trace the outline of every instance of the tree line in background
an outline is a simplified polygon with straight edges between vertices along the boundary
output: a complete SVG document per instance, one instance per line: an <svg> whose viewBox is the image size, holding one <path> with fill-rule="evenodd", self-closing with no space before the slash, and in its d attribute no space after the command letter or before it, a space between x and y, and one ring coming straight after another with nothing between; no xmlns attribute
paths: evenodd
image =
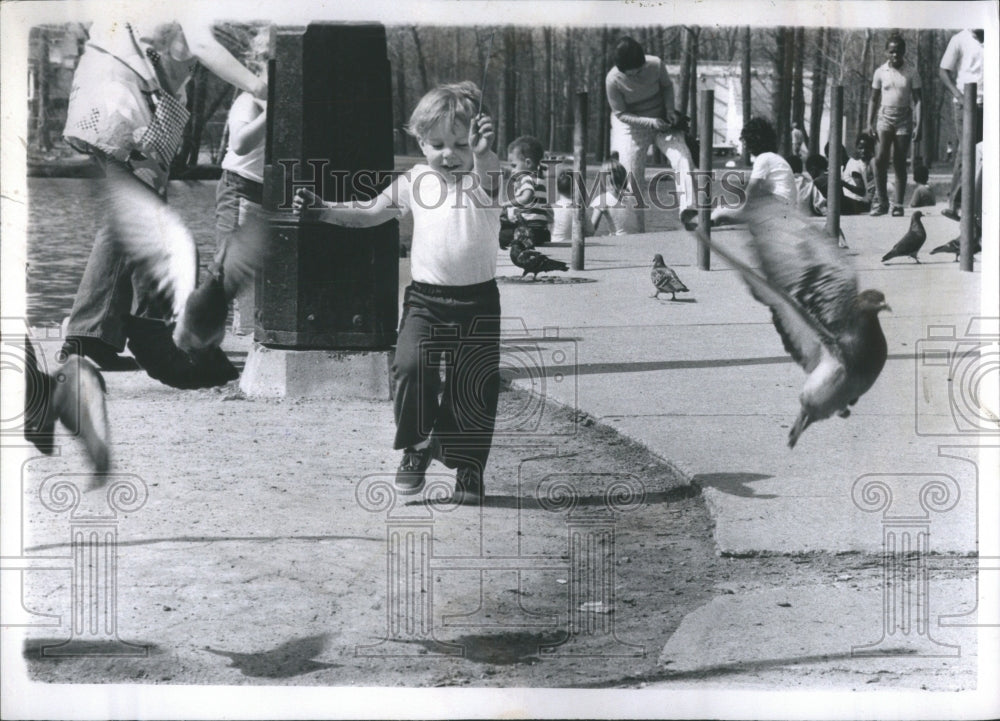
<svg viewBox="0 0 1000 721"><path fill-rule="evenodd" d="M792 124L799 124L809 136L810 152L823 152L820 130L830 86L844 86L845 144L852 148L854 139L867 125L867 107L873 71L885 61L885 44L892 30L784 27L770 28L673 26L593 28L564 27L388 26L388 53L392 68L395 149L398 154L418 153L416 143L403 129L417 99L437 83L470 80L481 84L492 37L492 45L484 98L495 119L499 153L504 157L507 144L520 134L536 135L551 152L566 153L572 151L575 99L578 92L588 93L588 153L601 160L609 154L609 109L604 90L605 75L611 67L614 45L625 35L633 36L650 53L681 69L673 77L676 107L693 118L691 128L697 128L698 88L704 83L704 65L721 66L748 87L752 76L769 91L753 95L752 114L768 116L776 126L782 154L790 154ZM75 42L80 50L87 35L79 26L40 26L32 29L30 120L29 143L47 151L60 134L72 68L51 60L52 47ZM938 80L937 66L953 30L908 30L900 32L906 41L908 61L918 69L923 85L923 137L913 153L927 162L942 159L945 143L954 142L949 93ZM235 95L233 89L199 66L188 85L188 104L192 117L174 167L178 174L199 163L207 149L210 163L218 163L225 148L224 128L226 112ZM224 35L233 31L233 24L220 28Z"/></svg>

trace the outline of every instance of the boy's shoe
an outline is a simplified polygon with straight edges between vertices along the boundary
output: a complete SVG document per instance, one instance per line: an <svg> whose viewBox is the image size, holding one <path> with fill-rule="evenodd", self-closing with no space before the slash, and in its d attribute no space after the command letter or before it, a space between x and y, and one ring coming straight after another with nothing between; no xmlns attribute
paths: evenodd
<svg viewBox="0 0 1000 721"><path fill-rule="evenodd" d="M697 218L698 210L691 208L686 208L680 212L679 219L687 231L695 231L697 228Z"/></svg>
<svg viewBox="0 0 1000 721"><path fill-rule="evenodd" d="M904 209L900 206L893 206L891 210L891 217L904 217Z"/></svg>
<svg viewBox="0 0 1000 721"><path fill-rule="evenodd" d="M81 336L71 336L66 338L61 351L62 358L72 355L80 355L89 358L103 371L128 371L137 370L141 367L134 358L128 356L120 355L115 348L97 338Z"/></svg>
<svg viewBox="0 0 1000 721"><path fill-rule="evenodd" d="M874 217L886 215L889 211L888 207L884 205L877 204L872 206L870 213L870 217Z"/></svg>
<svg viewBox="0 0 1000 721"><path fill-rule="evenodd" d="M425 473L432 459L432 449L428 447L418 450L411 448L406 448L396 474L394 485L396 491L401 495L414 495L421 492L425 483Z"/></svg>
<svg viewBox="0 0 1000 721"><path fill-rule="evenodd" d="M462 465L457 469L455 489L449 503L457 505L480 505L484 497L484 491L481 472L475 465Z"/></svg>
<svg viewBox="0 0 1000 721"><path fill-rule="evenodd" d="M947 208L942 211L941 215L957 222L960 222L960 216L957 211L951 208Z"/></svg>

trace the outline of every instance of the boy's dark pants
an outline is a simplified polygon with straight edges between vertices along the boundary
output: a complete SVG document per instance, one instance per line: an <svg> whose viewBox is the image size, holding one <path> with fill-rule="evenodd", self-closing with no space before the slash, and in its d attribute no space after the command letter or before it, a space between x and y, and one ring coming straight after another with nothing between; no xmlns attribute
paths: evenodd
<svg viewBox="0 0 1000 721"><path fill-rule="evenodd" d="M500 381L499 368L499 293L495 280L471 286L437 286L414 282L405 291L403 312L392 369L394 388L394 409L397 428L394 445L397 450L416 445L432 434L441 446L440 460L448 466L473 465L484 470L488 458L494 429ZM445 364L445 383L441 384L440 365Z"/></svg>

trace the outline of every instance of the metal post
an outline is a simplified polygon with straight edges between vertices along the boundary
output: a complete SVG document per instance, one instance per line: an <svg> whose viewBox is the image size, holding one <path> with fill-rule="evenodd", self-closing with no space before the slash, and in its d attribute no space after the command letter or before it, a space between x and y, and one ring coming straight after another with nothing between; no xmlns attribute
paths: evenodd
<svg viewBox="0 0 1000 721"><path fill-rule="evenodd" d="M842 85L838 85L833 88L831 107L829 142L829 162L828 175L826 231L829 236L837 240L840 236L841 198L841 182L842 164L841 151L843 143L842 134L842 129L844 89Z"/></svg>
<svg viewBox="0 0 1000 721"><path fill-rule="evenodd" d="M695 183L696 206L698 210L698 227L697 262L699 269L710 270L710 250L706 241L710 236L712 202L712 168L713 146L714 90L708 89L700 92L700 103L702 111L699 121L699 141L700 145L699 180L707 173L708 181L708 197L704 202L699 198L701 182Z"/></svg>
<svg viewBox="0 0 1000 721"><path fill-rule="evenodd" d="M571 269L576 270L584 270L585 250L584 236L587 209L586 204L582 202L584 188L586 184L586 175L587 165L586 161L588 110L588 92L578 92L576 96L573 137L574 147L574 163L575 177L579 179L581 185L578 189L577 197L579 201L576 216L573 224Z"/></svg>
<svg viewBox="0 0 1000 721"><path fill-rule="evenodd" d="M964 88L963 124L960 151L962 155L962 166L961 189L962 204L960 226L960 270L969 272L973 271L973 258L972 247L975 231L975 174L977 107L977 83L965 83Z"/></svg>

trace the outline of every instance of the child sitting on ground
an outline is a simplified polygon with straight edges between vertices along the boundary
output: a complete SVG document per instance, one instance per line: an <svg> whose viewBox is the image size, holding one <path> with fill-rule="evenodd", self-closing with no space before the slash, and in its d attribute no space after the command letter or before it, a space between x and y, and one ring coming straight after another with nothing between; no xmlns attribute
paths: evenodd
<svg viewBox="0 0 1000 721"><path fill-rule="evenodd" d="M477 116L482 94L474 83L441 85L425 94L413 112L406 130L416 137L426 160L398 177L373 201L325 202L306 189L297 191L292 206L304 219L355 227L373 227L412 212L411 285L406 289L392 370L396 432L394 447L404 452L394 480L399 495L419 494L425 485L425 472L433 457L457 471L452 504L477 504L483 499L483 472L490 452L500 384L500 299L495 279L499 222L495 200L500 172L499 158L491 149L495 131L485 106ZM440 358L449 356L443 389L440 382ZM317 200L320 208L309 208Z"/></svg>
<svg viewBox="0 0 1000 721"><path fill-rule="evenodd" d="M848 160L844 167L842 180L844 191L841 208L842 215L854 215L868 213L871 207L871 201L875 193L875 179L872 164L874 154L875 138L867 133L860 133L857 139L854 156Z"/></svg>
<svg viewBox="0 0 1000 721"><path fill-rule="evenodd" d="M512 189L513 204L504 206L501 217L500 247L505 249L509 247L515 228L519 225L526 225L532 243L536 246L548 243L550 239L549 225L552 220L552 211L547 202L547 194L543 175L544 169L542 162L544 151L542 143L532 136L520 136L508 145L508 158L512 164L512 173L508 187Z"/></svg>
<svg viewBox="0 0 1000 721"><path fill-rule="evenodd" d="M936 205L936 200L934 192L928 185L929 175L929 171L927 167L923 165L916 165L913 170L913 177L916 184L908 207L914 208L932 206Z"/></svg>
<svg viewBox="0 0 1000 721"><path fill-rule="evenodd" d="M551 238L553 242L572 242L573 219L577 209L573 196L574 177L572 171L564 170L557 175L556 187L558 195L557 199L552 205L553 221L551 231ZM583 232L585 237L594 234L588 217L584 215L585 226Z"/></svg>
<svg viewBox="0 0 1000 721"><path fill-rule="evenodd" d="M747 149L753 161L752 170L743 196L743 201L737 208L731 208L721 205L713 210L711 217L713 225L729 222L743 222L746 218L746 211L757 197L771 196L792 207L796 203L797 195L796 185L791 166L777 151L777 137L774 128L767 119L760 117L753 117L744 126L741 132L740 139Z"/></svg>
<svg viewBox="0 0 1000 721"><path fill-rule="evenodd" d="M598 229L602 218L607 218L610 235L625 235L639 232L638 215L635 193L624 193L629 176L624 166L612 158L607 162L602 170L601 192L589 205L593 209L590 220L594 234Z"/></svg>

